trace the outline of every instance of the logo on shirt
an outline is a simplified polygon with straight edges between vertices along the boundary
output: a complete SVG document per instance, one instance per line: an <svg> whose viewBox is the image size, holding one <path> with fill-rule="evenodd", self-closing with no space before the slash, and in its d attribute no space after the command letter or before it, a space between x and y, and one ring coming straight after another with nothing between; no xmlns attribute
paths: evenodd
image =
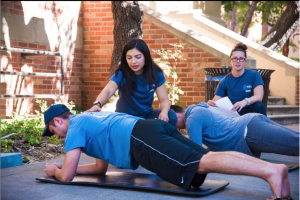
<svg viewBox="0 0 300 200"><path fill-rule="evenodd" d="M104 118L110 115L108 114L110 113L105 112L101 111L103 112L92 112L82 113L85 114L94 116L98 118Z"/></svg>
<svg viewBox="0 0 300 200"><path fill-rule="evenodd" d="M251 92L252 88L252 85L244 85L243 88L245 91L246 92Z"/></svg>
<svg viewBox="0 0 300 200"><path fill-rule="evenodd" d="M156 87L155 83L154 85L153 83L150 87L150 89L148 84L147 86L147 90L149 90L149 93L154 92Z"/></svg>

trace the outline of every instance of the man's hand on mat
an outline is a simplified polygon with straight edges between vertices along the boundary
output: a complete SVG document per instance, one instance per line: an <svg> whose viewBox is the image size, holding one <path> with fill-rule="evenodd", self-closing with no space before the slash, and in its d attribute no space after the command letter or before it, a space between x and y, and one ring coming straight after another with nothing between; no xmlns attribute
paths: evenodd
<svg viewBox="0 0 300 200"><path fill-rule="evenodd" d="M53 163L52 164L46 163L45 168L45 172L47 176L55 176L55 171L58 167Z"/></svg>
<svg viewBox="0 0 300 200"><path fill-rule="evenodd" d="M97 105L92 106L89 110L84 111L87 112L92 112L97 111L101 111L101 108Z"/></svg>

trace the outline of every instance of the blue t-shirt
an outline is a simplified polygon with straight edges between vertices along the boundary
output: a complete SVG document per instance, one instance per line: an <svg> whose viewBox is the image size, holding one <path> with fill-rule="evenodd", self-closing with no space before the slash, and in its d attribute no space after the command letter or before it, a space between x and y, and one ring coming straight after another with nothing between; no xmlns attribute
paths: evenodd
<svg viewBox="0 0 300 200"><path fill-rule="evenodd" d="M253 94L254 88L255 88L260 85L264 85L262 78L258 71L247 69L246 68L243 75L239 77L234 77L231 72L225 76L220 82L217 87L215 93L215 95L222 97L228 96L232 103L233 104L246 98L250 98ZM250 106L246 106L244 107L248 107Z"/></svg>
<svg viewBox="0 0 300 200"><path fill-rule="evenodd" d="M253 156L253 155L245 139L245 129L253 117L261 114L256 113L249 113L239 117L233 117L226 114L221 111L216 107L212 107L208 106L205 102L202 102L197 105L192 105L187 108L184 118L186 126L187 131L190 139L200 145L204 144L212 150L215 151L237 151Z"/></svg>
<svg viewBox="0 0 300 200"><path fill-rule="evenodd" d="M153 84L149 86L148 82L144 75L135 75L136 86L137 86L130 100L127 100L122 94L119 89L119 100L117 101L116 108L116 112L120 112L125 113L132 115L137 116L144 118L151 112L153 108L152 107L153 99L156 88L161 86L165 81L166 80L163 74L163 72L158 72L156 75L158 82L157 84ZM120 70L117 77L114 73L110 79L110 80L114 81L118 86L120 89L123 74ZM122 80L126 82L125 78Z"/></svg>
<svg viewBox="0 0 300 200"><path fill-rule="evenodd" d="M122 113L118 113L101 111L102 112L96 112L84 113L77 115L71 116L68 130L65 142L65 147L66 153L75 148L80 147L83 152L92 157L107 161L109 163L120 168L131 169L136 169L139 165L132 157L130 151L130 143L131 133L136 122L143 119Z"/></svg>

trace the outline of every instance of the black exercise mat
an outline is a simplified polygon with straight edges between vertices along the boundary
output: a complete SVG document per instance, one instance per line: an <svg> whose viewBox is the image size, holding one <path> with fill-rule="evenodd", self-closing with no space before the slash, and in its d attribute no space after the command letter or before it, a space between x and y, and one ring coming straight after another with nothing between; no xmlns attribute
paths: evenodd
<svg viewBox="0 0 300 200"><path fill-rule="evenodd" d="M161 179L161 178L154 174L133 173L127 172L107 172L106 175L76 175L72 182L63 183L57 180L53 177L35 178L38 180L44 182L59 184L70 185L91 185L107 187L125 188L141 190L147 190L159 192L163 192L179 194L187 195L200 196L205 196L216 192L226 187L229 183L228 181L206 180L202 186L198 188L191 187L191 190L186 190L165 181Z"/></svg>
<svg viewBox="0 0 300 200"><path fill-rule="evenodd" d="M273 163L280 164L284 164L288 167L288 171L292 171L298 169L299 169L299 163L289 162L276 160L266 159L262 159L262 160Z"/></svg>

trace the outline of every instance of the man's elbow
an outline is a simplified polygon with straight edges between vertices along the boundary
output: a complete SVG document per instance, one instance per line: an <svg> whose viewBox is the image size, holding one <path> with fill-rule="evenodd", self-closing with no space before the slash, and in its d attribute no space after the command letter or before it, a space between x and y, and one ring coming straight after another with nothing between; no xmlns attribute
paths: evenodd
<svg viewBox="0 0 300 200"><path fill-rule="evenodd" d="M107 171L108 170L102 170L100 171L99 172L100 175L105 175Z"/></svg>
<svg viewBox="0 0 300 200"><path fill-rule="evenodd" d="M64 176L59 180L62 182L71 182L74 178L74 174L73 176L67 175L68 176Z"/></svg>
<svg viewBox="0 0 300 200"><path fill-rule="evenodd" d="M98 168L98 174L105 175L107 171L108 166L102 166Z"/></svg>

